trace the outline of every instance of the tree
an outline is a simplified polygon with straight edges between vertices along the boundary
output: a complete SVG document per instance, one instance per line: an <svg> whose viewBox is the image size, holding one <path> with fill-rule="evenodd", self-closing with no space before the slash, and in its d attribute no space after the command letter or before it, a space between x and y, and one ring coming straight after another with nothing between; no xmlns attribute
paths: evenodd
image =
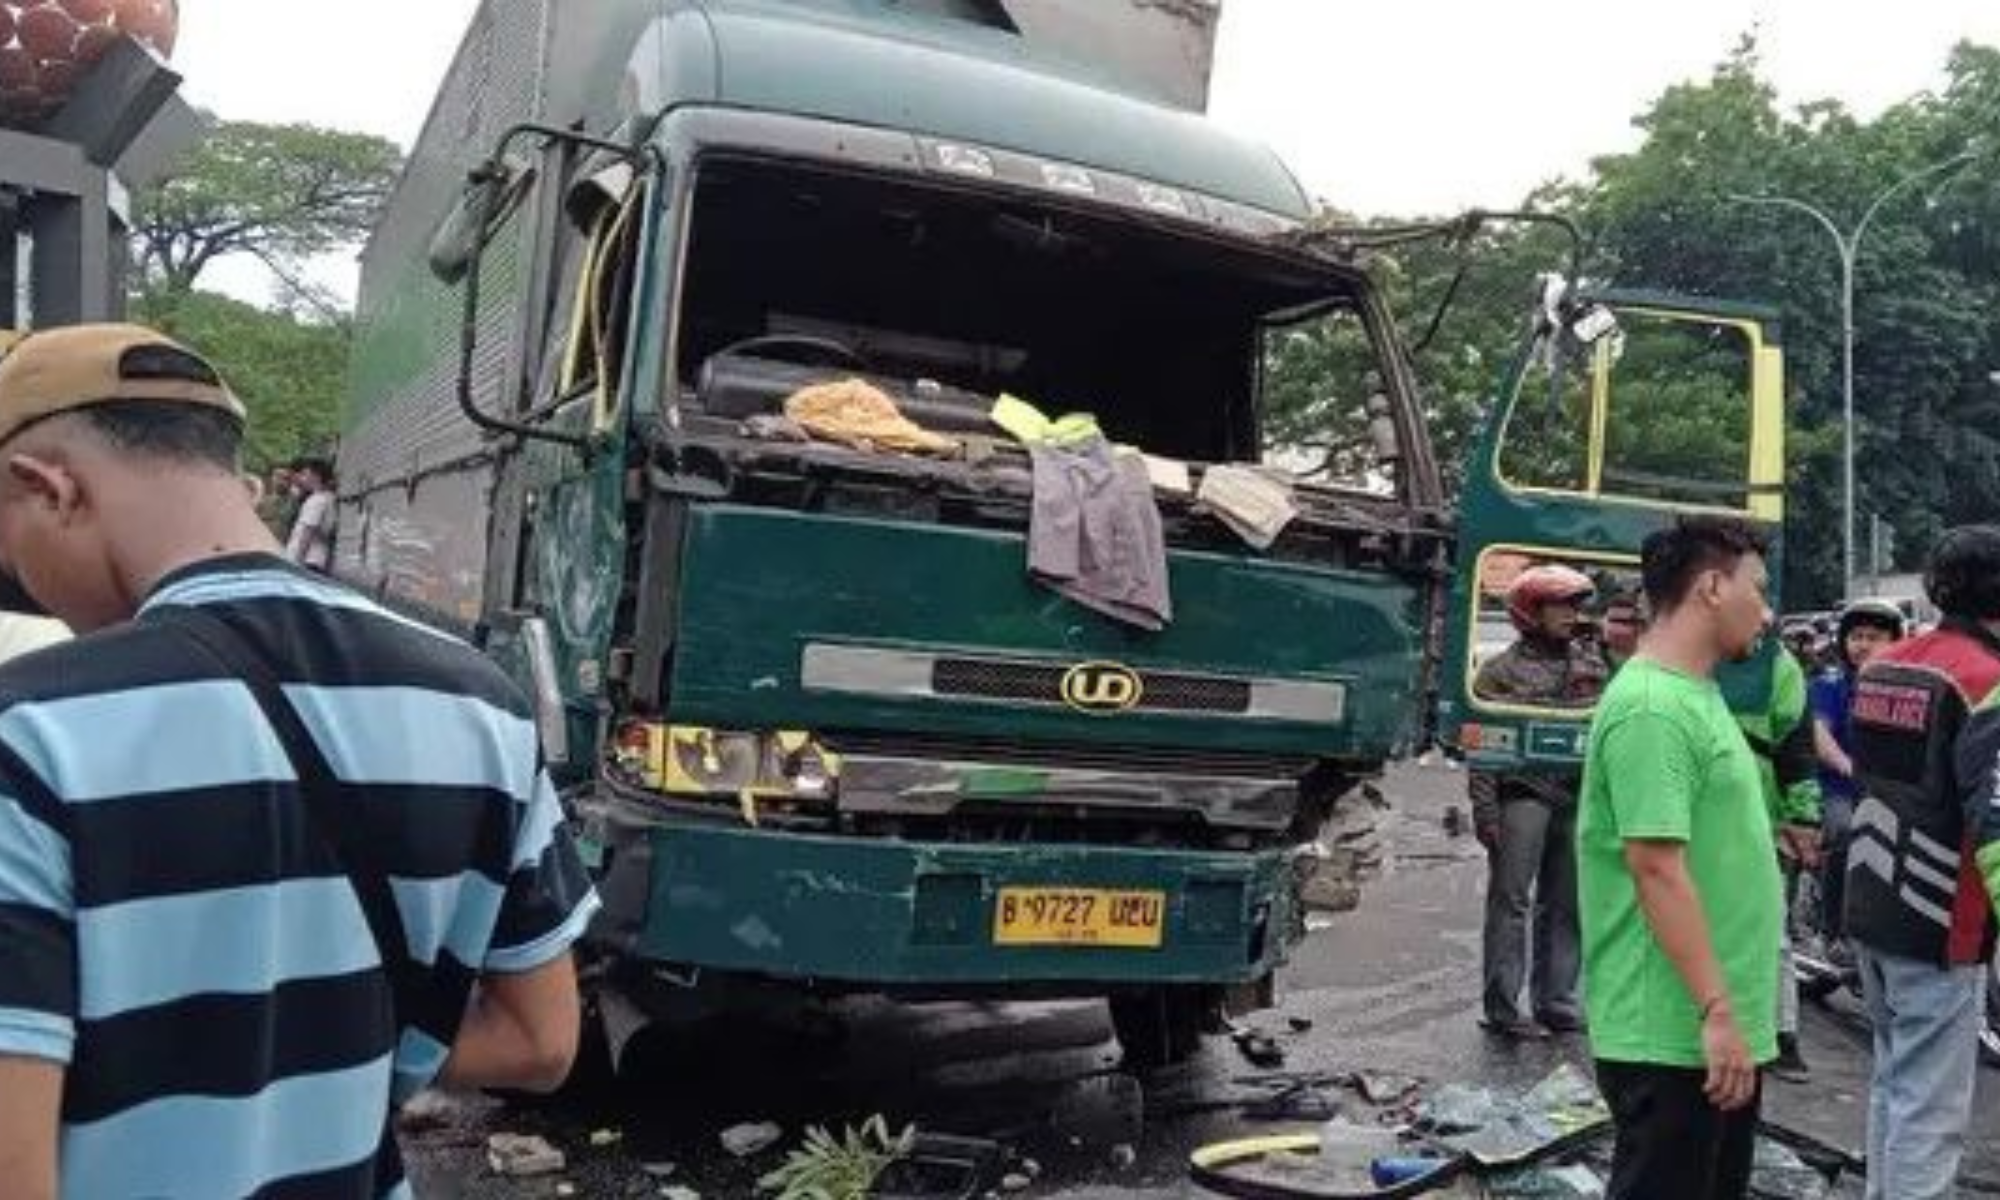
<svg viewBox="0 0 2000 1200"><path fill-rule="evenodd" d="M141 296L134 306L135 318L160 329L207 356L248 409L246 467L259 473L306 453L326 452L335 437L343 397L349 338L344 325L303 320L208 292L192 291L178 294L162 292Z"/></svg>
<svg viewBox="0 0 2000 1200"><path fill-rule="evenodd" d="M134 257L143 291L174 296L188 295L210 263L232 254L259 258L291 287L303 279L302 265L308 258L359 243L373 226L399 175L402 157L394 144L376 136L297 125L221 122L175 172L137 197L133 234Z"/></svg>

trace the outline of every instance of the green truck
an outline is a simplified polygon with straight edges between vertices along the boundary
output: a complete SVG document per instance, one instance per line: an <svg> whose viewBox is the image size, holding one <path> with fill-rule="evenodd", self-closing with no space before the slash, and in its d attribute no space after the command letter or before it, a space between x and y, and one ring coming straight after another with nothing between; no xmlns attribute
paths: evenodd
<svg viewBox="0 0 2000 1200"><path fill-rule="evenodd" d="M1303 235L1310 201L1279 161L1202 118L1218 5L1211 0L488 0L480 9L364 261L350 407L341 449L337 574L408 612L475 640L523 682L607 905L587 944L598 1009L621 1031L742 993L1105 997L1134 1062L1180 1058L1226 1001L1268 1001L1273 973L1302 934L1301 890L1329 815L1391 759L1425 742L1440 677L1453 532L1406 348L1358 257ZM1093 415L1109 440L1146 455L1173 617L1157 630L1101 614L1030 577L1037 451L999 431L990 417L1002 397ZM911 455L867 439L802 438L786 411L801 389L854 380L952 453ZM1282 476L1277 522L1228 515L1248 465ZM1333 385L1278 404L1302 358ZM1535 343L1587 345L1559 319Z"/></svg>

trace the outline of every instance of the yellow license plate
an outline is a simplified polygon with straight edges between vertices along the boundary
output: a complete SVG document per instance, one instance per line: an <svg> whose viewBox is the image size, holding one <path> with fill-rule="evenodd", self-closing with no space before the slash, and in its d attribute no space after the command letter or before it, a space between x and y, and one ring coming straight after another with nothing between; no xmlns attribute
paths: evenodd
<svg viewBox="0 0 2000 1200"><path fill-rule="evenodd" d="M1167 894L1159 891L1129 891L1094 889L1022 887L1001 889L995 909L994 942L1001 945L1062 945L1131 948L1157 948L1163 944Z"/></svg>

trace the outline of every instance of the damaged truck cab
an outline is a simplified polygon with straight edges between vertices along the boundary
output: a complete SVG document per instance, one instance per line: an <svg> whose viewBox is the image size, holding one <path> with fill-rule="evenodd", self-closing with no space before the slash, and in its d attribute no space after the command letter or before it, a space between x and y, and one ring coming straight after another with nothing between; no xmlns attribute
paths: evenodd
<svg viewBox="0 0 2000 1200"><path fill-rule="evenodd" d="M1207 60L1213 4L1105 4L1079 33L1056 5L973 0L490 0L482 6L365 262L335 568L342 577L486 647L529 691L607 906L588 942L604 986L647 1016L668 1012L696 980L749 979L829 992L1106 996L1135 1059L1177 1058L1227 989L1258 995L1303 929L1299 888L1334 806L1421 735L1431 622L1448 552L1443 498L1404 351L1376 289L1358 269L1299 247L1309 201L1280 163L1189 112L1206 86L1159 65ZM1095 501L1039 489L1030 446L991 419L1010 395L1051 413L1089 412L1117 457L1142 453L1158 529L1155 563ZM1103 614L1030 576L1030 538L1105 534L1117 567L1158 573L1172 611L1158 629ZM800 391L850 381L925 433L926 454L859 429L837 438L785 416ZM1105 43L1141 57L1079 67L1064 55ZM1293 388L1304 360L1339 393Z"/></svg>

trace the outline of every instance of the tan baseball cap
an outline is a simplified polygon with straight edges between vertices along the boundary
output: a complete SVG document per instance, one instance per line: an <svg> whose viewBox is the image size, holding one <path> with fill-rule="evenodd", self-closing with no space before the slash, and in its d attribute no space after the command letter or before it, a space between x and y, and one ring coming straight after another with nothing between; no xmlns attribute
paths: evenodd
<svg viewBox="0 0 2000 1200"><path fill-rule="evenodd" d="M59 413L115 401L194 404L224 410L242 421L247 412L213 368L196 354L154 330L131 324L90 324L34 331L7 348L0 344L0 445L29 425Z"/></svg>

